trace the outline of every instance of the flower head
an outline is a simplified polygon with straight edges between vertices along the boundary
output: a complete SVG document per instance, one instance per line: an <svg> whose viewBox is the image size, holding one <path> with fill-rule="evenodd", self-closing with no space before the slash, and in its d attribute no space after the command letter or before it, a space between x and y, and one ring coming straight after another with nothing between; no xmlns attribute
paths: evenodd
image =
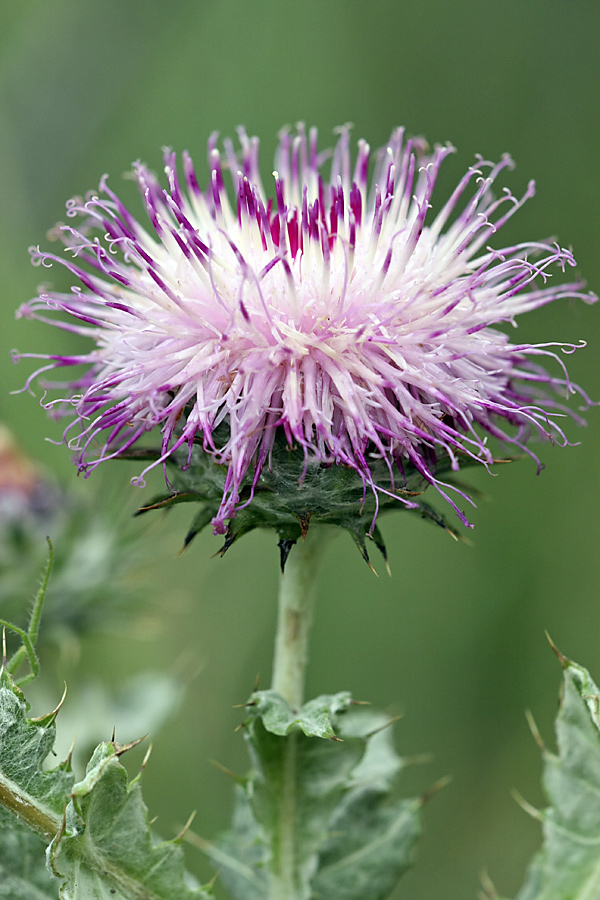
<svg viewBox="0 0 600 900"><path fill-rule="evenodd" d="M555 348L570 353L579 344L515 344L495 325L514 322L517 315L563 297L595 298L582 292L582 283L553 284L552 272L576 265L569 250L540 241L497 248L496 232L534 192L533 181L519 200L506 189L496 198L492 184L513 162L506 156L497 165L478 158L437 213L431 201L440 166L453 148L438 146L430 153L422 140L406 140L400 128L377 155L369 178L370 147L361 140L353 163L348 128L341 129L333 152L318 153L316 130L281 133L270 200L261 183L257 141L239 130L240 154L228 140L221 152L213 135L208 148L210 179L202 190L190 158L184 153L181 179L173 152L164 153L168 189L140 162L134 168L148 220L142 225L102 178L99 193L67 203L68 224L55 231L67 248L65 257L32 249L34 264L63 264L80 283L68 294L45 291L20 309L20 315L46 320L49 309L70 315L52 323L95 342L89 353L52 357L40 371L82 365L84 374L66 386L66 394L43 404L72 416L63 438L75 452L79 470L89 471L104 460L128 453L149 430L161 428L161 449L135 481L142 485L147 469L175 458L185 470L199 449L224 473L212 522L217 533L252 500L265 473L271 472L278 443L300 451L302 462L294 487L302 486L309 471L342 468L358 475L363 496L373 499L373 522L380 502L418 506L409 477L435 486L467 523L458 503L468 498L442 480L441 473L467 462L493 463L490 435L525 451L531 435L563 444L568 442L556 417L564 412L561 400L579 389L571 383ZM559 364L556 376L541 365L547 359ZM227 172L233 183L233 205L225 186Z"/></svg>

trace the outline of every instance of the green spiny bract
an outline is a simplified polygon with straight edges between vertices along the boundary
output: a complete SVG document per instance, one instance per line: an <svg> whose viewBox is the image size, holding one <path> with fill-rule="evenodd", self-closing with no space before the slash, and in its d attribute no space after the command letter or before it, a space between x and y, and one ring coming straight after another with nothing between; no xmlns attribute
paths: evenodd
<svg viewBox="0 0 600 900"><path fill-rule="evenodd" d="M325 466L309 456L306 460L302 449L289 447L282 432L275 441L269 464L264 466L253 489L251 474L247 476L239 496L240 512L229 520L221 555L225 553L238 538L257 528L273 528L278 536L282 571L293 545L305 536L310 526L315 524L340 527L351 535L365 561L370 565L366 542L371 539L387 562L386 547L375 517L384 512L406 509L441 526L456 539L459 533L447 523L446 519L421 498L429 483L415 468L406 466L402 483L399 476L393 483L385 460L376 459L369 462L374 482L382 488L376 495L353 468L340 465ZM187 465L187 450L172 455L168 461L171 492L155 496L140 509L139 513L183 503L197 503L200 507L185 537L184 548L212 521L221 503L228 467L216 464L200 445L194 445ZM126 455L137 460L155 458L160 452L135 450ZM448 458L439 461L436 474L443 476L452 469ZM461 466L469 465L469 459L461 460ZM397 502L402 497L406 503Z"/></svg>

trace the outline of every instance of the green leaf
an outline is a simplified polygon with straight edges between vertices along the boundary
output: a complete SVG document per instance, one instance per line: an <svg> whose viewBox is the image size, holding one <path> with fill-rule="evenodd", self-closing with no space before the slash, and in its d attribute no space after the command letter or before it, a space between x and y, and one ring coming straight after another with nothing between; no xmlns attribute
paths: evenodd
<svg viewBox="0 0 600 900"><path fill-rule="evenodd" d="M121 747L114 742L100 744L89 762L84 779L75 785L68 761L49 771L43 768L54 744L56 712L38 719L27 718L28 704L4 668L0 674L0 849L4 849L0 871L4 877L0 885L0 900L33 900L57 896L60 881L60 900L208 900L209 896L185 870L180 839L157 844L151 831L140 785L141 774L131 781L119 758L131 745ZM47 886L39 865L44 863L44 842L38 839L36 833L50 843L48 855L54 886ZM37 846L39 863L23 869L23 858L34 856ZM21 890L18 886L24 877L31 879L32 887ZM31 830L31 838L25 835L24 826Z"/></svg>
<svg viewBox="0 0 600 900"><path fill-rule="evenodd" d="M551 806L541 813L544 839L542 849L533 862L524 886L518 896L518 900L596 900L600 895L600 733L599 690L586 670L561 656L564 669L563 695L556 723L558 752L554 754L544 747L544 788Z"/></svg>
<svg viewBox="0 0 600 900"><path fill-rule="evenodd" d="M124 519L128 513L120 500L114 516L102 510L118 501L107 496L89 497L74 490L66 491L46 479L40 473L35 492L17 504L18 519L9 521L0 521L0 615L26 631L35 645L41 604L35 605L28 623L29 595L47 556L46 535L51 534L54 547L54 562L43 613L43 624L37 646L64 645L66 631L70 639L77 639L86 632L117 630L139 605L140 594L131 575L141 561L140 527ZM8 634L10 651L13 641Z"/></svg>
<svg viewBox="0 0 600 900"><path fill-rule="evenodd" d="M382 900L392 892L399 878L414 861L416 841L420 834L419 814L421 803L420 799L390 801L386 795L374 790L364 790L349 796L339 809L331 824L334 835L320 855L318 871L312 883L314 898L335 898L339 900Z"/></svg>
<svg viewBox="0 0 600 900"><path fill-rule="evenodd" d="M215 843L205 843L202 848L219 870L218 882L224 884L233 900L265 900L269 895L268 849L269 843L267 835L256 820L249 795L250 781L243 786L236 786L232 827Z"/></svg>
<svg viewBox="0 0 600 900"><path fill-rule="evenodd" d="M16 687L6 669L1 669L0 674L0 804L11 811L30 828L49 840L60 827L64 806L73 784L74 779L68 761L51 770L45 770L43 766L54 745L56 712L35 721L27 718L28 705L20 689Z"/></svg>
<svg viewBox="0 0 600 900"><path fill-rule="evenodd" d="M349 709L352 702L351 695L347 692L342 692L335 695L324 695L306 703L300 711L296 711L275 691L261 691L254 694L248 706L253 708L253 718L261 718L265 729L273 735L286 736L294 729L299 729L308 737L316 737L332 739L336 737L332 723L336 715Z"/></svg>
<svg viewBox="0 0 600 900"><path fill-rule="evenodd" d="M68 762L52 770L44 770L43 766L53 746L55 734L55 713L36 721L27 718L28 706L20 689L15 686L8 671L3 668L0 674L0 900L45 900L58 897L58 884L48 871L45 862L45 846L60 827L64 806L74 781Z"/></svg>
<svg viewBox="0 0 600 900"><path fill-rule="evenodd" d="M250 715L244 727L254 769L238 788L232 830L207 852L221 868L221 878L234 900L262 900L266 897L322 898L328 900L382 900L391 892L399 875L411 861L419 830L420 800L395 800L392 795L396 777L403 765L392 746L385 715L354 705L348 693L323 696L309 702L297 713L274 691L255 692L248 705Z"/></svg>
<svg viewBox="0 0 600 900"><path fill-rule="evenodd" d="M97 747L87 768L85 778L74 786L66 810L64 825L50 847L50 860L53 871L64 880L61 889L61 900L149 900L187 900L207 898L208 894L194 885L184 870L182 849L179 840L155 844L149 825L147 809L142 798L139 774L132 782L118 759L128 748L109 742Z"/></svg>
<svg viewBox="0 0 600 900"><path fill-rule="evenodd" d="M45 842L34 833L18 823L9 813L0 807L0 900L56 900L58 892L56 880L48 871L45 861Z"/></svg>
<svg viewBox="0 0 600 900"><path fill-rule="evenodd" d="M48 537L49 556L41 583L33 603L27 632L5 619L0 619L0 626L10 629L21 638L21 645L5 666L11 676L18 672L25 658L29 658L30 672L16 682L20 686L36 678L39 673L39 662L35 647L39 632L39 626L50 574L52 569L54 556L52 544Z"/></svg>
<svg viewBox="0 0 600 900"><path fill-rule="evenodd" d="M396 799L391 796L395 776L402 769L402 762L395 752L385 717L368 709L358 714L354 713L344 725L345 741L350 733L368 738L363 758L353 772L350 788L338 805L330 827L330 838L320 853L317 873L312 883L314 898L335 898L339 900L381 900L390 894L402 874L413 863L416 843L421 831L420 818L421 799Z"/></svg>

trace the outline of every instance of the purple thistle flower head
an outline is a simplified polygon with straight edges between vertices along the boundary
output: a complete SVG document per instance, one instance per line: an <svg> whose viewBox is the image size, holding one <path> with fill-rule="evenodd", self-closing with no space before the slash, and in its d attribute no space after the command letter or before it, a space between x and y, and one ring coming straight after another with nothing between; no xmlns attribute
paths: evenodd
<svg viewBox="0 0 600 900"><path fill-rule="evenodd" d="M475 461L487 467L494 461L489 436L534 455L526 445L531 435L563 445L568 442L557 418L565 413L562 400L581 389L571 383L556 348L567 354L583 344L515 344L495 326L559 298L596 299L579 281L555 285L553 274L575 265L571 252L554 243L532 242L498 248L496 233L534 192L533 181L519 200L506 189L495 197L491 185L513 163L507 155L497 165L477 158L442 207L434 208L433 193L440 166L453 148L438 146L430 153L422 140L407 140L398 128L372 162L368 144L361 140L353 160L348 127L341 128L334 151L318 152L316 131L281 132L270 199L261 182L257 140L239 129L240 154L227 139L221 152L213 135L208 146L210 178L203 191L187 153L178 172L174 153L164 152L168 189L139 161L134 167L147 218L142 225L102 178L99 192L66 204L69 221L55 231L67 248L64 257L32 249L34 264L65 266L79 283L70 294L45 291L21 308L19 315L44 320L94 341L88 354L43 357L48 362L34 374L81 365L84 373L44 406L71 417L64 434L80 470L89 471L105 460L130 454L146 432L160 428L162 444L135 482L142 486L147 470L173 460L191 472L198 459L220 476L210 488L188 483L188 491L214 503L210 517L216 533L227 533L227 521L252 505L287 447L300 462L293 482L296 495L327 473L350 473L360 487L357 506L370 505L366 531L370 536L381 504L423 509L412 487L434 485L468 525L459 503L470 499L449 484L443 473ZM304 499L294 513L298 522L315 512L321 501ZM68 314L68 320L48 318L48 310ZM546 359L557 365L557 376L542 367ZM233 181L232 203L224 182Z"/></svg>

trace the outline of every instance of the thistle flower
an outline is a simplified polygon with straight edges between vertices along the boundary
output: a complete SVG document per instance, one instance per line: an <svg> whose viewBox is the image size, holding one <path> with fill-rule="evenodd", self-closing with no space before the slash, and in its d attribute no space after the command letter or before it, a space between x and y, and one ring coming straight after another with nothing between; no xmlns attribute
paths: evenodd
<svg viewBox="0 0 600 900"><path fill-rule="evenodd" d="M45 291L21 308L18 315L41 319L94 341L91 351L68 356L50 355L36 376L53 369L84 366L83 375L62 387L67 393L42 405L73 417L63 434L81 471L89 472L106 459L131 454L145 433L160 427L162 446L134 482L141 486L149 469L173 460L185 471L201 459L220 473L219 496L210 513L215 533L227 533L227 522L255 502L263 480L275 475L274 453L283 446L301 459L293 484L298 496L310 478L350 472L359 489L356 512L366 503L372 509L363 531L372 536L381 504L425 509L412 488L433 485L468 525L459 503L470 498L445 480L443 474L476 461L488 468L494 461L489 436L535 456L527 443L532 436L563 445L568 441L557 419L565 411L561 400L576 391L555 348L570 354L580 344L513 344L497 323L515 324L515 316L561 298L597 299L582 292L583 283L550 284L551 272L576 265L570 251L552 243L532 241L494 249L496 233L534 192L533 181L519 200L506 189L495 199L491 184L513 163L507 155L496 165L479 157L438 212L429 213L439 168L453 148L437 146L430 154L423 140L407 140L398 128L377 156L369 179L370 147L362 140L353 165L348 128L342 128L333 152L318 153L316 131L281 132L271 199L261 186L257 140L239 129L240 155L228 139L220 152L215 134L208 143L210 179L202 191L190 157L184 152L181 180L172 151L164 152L168 189L139 161L134 169L149 221L142 225L102 178L99 193L67 202L67 216L78 225L60 225L54 234L66 245L66 257L32 248L33 264L65 266L80 283L68 294ZM215 501L212 491L192 479L187 493ZM301 500L294 513L303 531L301 510L310 518L312 501ZM233 184L233 207L224 181L227 170ZM47 318L48 310L69 314L69 320ZM551 374L540 364L550 359L560 374Z"/></svg>

